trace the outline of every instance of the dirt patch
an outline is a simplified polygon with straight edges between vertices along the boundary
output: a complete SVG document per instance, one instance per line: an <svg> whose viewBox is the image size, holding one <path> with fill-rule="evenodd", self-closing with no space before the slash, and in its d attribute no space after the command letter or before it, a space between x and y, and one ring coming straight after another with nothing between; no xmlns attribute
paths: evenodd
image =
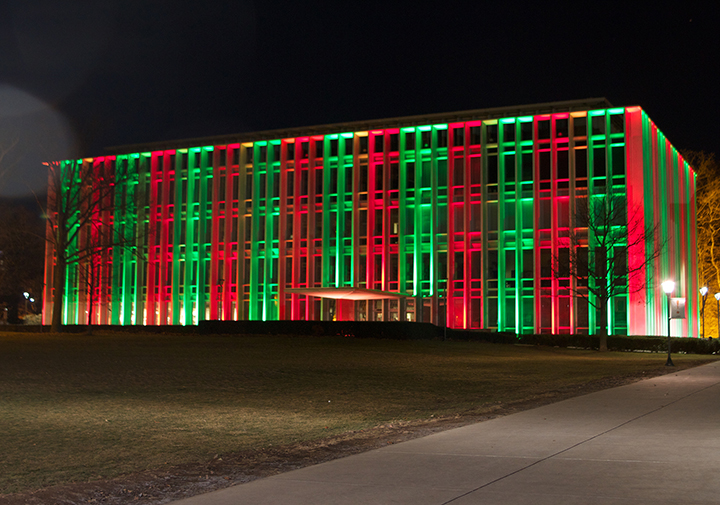
<svg viewBox="0 0 720 505"><path fill-rule="evenodd" d="M220 455L207 462L177 466L152 472L144 472L113 479L55 486L31 492L0 496L0 505L76 505L92 503L118 505L131 504L158 505L324 462L421 437L442 431L480 422L601 390L628 384L644 379L692 367L704 363L683 363L671 369L660 368L653 372L619 377L612 377L553 391L512 403L501 403L453 416L415 421L401 421L382 425L366 430L355 431L315 441Z"/></svg>

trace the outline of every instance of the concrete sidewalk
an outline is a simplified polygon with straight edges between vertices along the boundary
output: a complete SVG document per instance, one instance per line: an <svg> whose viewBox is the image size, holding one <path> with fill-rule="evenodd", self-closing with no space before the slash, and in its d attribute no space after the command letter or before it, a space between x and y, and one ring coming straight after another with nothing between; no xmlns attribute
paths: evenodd
<svg viewBox="0 0 720 505"><path fill-rule="evenodd" d="M297 504L451 504L581 504L585 505L644 504L720 504L720 362L564 401L520 413L453 430L175 502L176 505Z"/></svg>

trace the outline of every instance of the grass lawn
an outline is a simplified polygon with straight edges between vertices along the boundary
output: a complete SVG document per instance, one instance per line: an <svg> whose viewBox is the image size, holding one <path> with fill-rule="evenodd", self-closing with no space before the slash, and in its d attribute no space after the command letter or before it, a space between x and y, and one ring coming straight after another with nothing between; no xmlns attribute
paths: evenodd
<svg viewBox="0 0 720 505"><path fill-rule="evenodd" d="M64 335L0 333L0 494L30 490L60 483L108 478L137 471L206 460L218 454L318 438L398 420L413 420L483 409L493 403L520 400L554 389L607 377L655 370L664 366L665 354L613 353L460 342L419 341L411 342L365 339L297 337L134 335L120 334ZM675 363L716 359L712 356L674 355Z"/></svg>

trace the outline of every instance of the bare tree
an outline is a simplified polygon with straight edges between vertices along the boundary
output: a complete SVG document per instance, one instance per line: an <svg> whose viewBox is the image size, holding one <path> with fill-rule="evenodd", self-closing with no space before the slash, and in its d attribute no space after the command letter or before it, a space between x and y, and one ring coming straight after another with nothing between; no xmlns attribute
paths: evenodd
<svg viewBox="0 0 720 505"><path fill-rule="evenodd" d="M713 293L720 292L720 167L714 154L705 152L683 151L683 156L690 164L697 174L696 183L696 208L698 273L700 286L708 286L711 298ZM717 322L717 311L709 310L703 310L703 315L711 334L716 334Z"/></svg>
<svg viewBox="0 0 720 505"><path fill-rule="evenodd" d="M127 233L119 233L114 230L112 214L114 208L116 188L124 188L130 175L127 171L110 169L107 165L77 160L47 163L49 170L49 185L46 215L48 219L46 239L54 249L55 255L53 266L53 307L50 331L60 331L62 324L62 308L64 303L67 268L72 265L77 269L79 280L85 289L89 289L91 309L102 270L102 257L114 248L125 247L134 249L135 243Z"/></svg>
<svg viewBox="0 0 720 505"><path fill-rule="evenodd" d="M96 309L102 298L102 291L111 281L111 275L107 265L112 253L112 243L117 243L117 240L111 242L108 238L109 227L103 225L97 220L93 220L79 239L85 252L84 258L76 263L78 283L83 291L88 314L87 319L87 325L91 326L96 322L94 318Z"/></svg>
<svg viewBox="0 0 720 505"><path fill-rule="evenodd" d="M575 295L587 300L589 306L595 309L601 351L607 351L608 322L607 317L608 307L615 296L644 290L654 269L649 267L662 253L664 246L656 223L646 223L642 217L642 209L638 208L628 210L625 195L600 194L577 199L575 203L574 226L570 228L569 236L561 244L564 253L553 258L554 275L558 277L571 277L570 289Z"/></svg>
<svg viewBox="0 0 720 505"><path fill-rule="evenodd" d="M39 299L41 295L43 282L42 269L43 246L42 233L43 220L35 213L26 207L32 207L32 201L0 200L0 267L0 303L4 304L8 310L8 322L18 322L18 305L23 302L22 292L27 292L35 298Z"/></svg>

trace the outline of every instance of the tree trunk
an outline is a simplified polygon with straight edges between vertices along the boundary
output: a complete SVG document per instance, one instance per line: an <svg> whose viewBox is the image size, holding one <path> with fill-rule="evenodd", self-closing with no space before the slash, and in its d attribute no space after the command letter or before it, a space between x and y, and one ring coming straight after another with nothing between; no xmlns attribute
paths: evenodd
<svg viewBox="0 0 720 505"><path fill-rule="evenodd" d="M91 255L90 262L88 268L90 272L89 275L90 281L87 286L88 294L88 307L87 330L87 334L92 332L93 319L95 306L95 283L94 270L93 259Z"/></svg>
<svg viewBox="0 0 720 505"><path fill-rule="evenodd" d="M598 330L599 342L599 352L607 352L607 301L603 299L600 301L599 312Z"/></svg>
<svg viewBox="0 0 720 505"><path fill-rule="evenodd" d="M56 237L56 259L53 271L53 310L51 324L51 332L60 332L62 325L62 316L64 297L64 291L66 275L66 222L62 207L60 205L58 209L57 231L55 229Z"/></svg>
<svg viewBox="0 0 720 505"><path fill-rule="evenodd" d="M62 312L64 296L64 291L66 267L64 255L58 251L56 263L53 269L53 310L51 324L51 332L60 332L62 325Z"/></svg>

